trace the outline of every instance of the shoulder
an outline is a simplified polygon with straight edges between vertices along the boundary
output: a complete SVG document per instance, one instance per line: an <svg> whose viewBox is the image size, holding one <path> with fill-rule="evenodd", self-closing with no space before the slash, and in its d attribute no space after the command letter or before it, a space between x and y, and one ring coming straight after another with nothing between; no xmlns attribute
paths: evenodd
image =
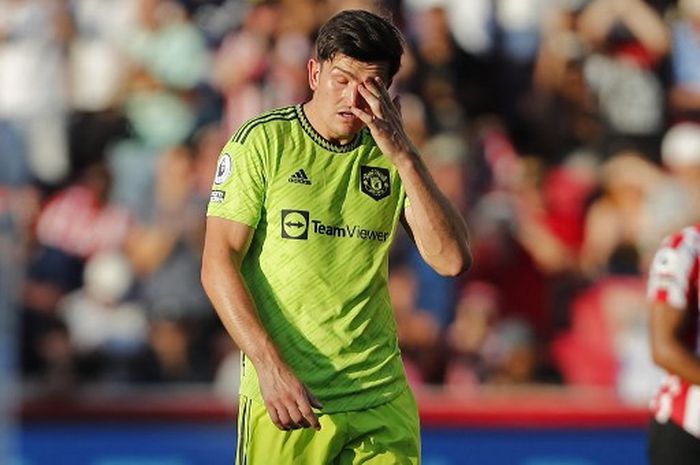
<svg viewBox="0 0 700 465"><path fill-rule="evenodd" d="M691 273L700 254L700 229L699 225L693 225L684 228L668 236L662 240L661 244L656 253L650 267L650 275L670 276L685 275Z"/></svg>
<svg viewBox="0 0 700 465"><path fill-rule="evenodd" d="M700 223L688 226L687 226L665 237L662 241L660 248L665 249L680 250L685 249L689 251L693 251L697 253L700 249Z"/></svg>
<svg viewBox="0 0 700 465"><path fill-rule="evenodd" d="M250 141L264 134L270 135L280 131L288 130L290 124L293 124L298 118L297 104L287 106L268 111L243 123L231 138L230 142L242 144L244 145Z"/></svg>

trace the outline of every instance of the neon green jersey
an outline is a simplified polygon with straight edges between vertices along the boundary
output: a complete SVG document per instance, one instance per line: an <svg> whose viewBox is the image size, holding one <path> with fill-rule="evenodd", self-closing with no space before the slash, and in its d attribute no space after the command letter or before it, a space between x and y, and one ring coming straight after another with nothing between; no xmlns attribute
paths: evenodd
<svg viewBox="0 0 700 465"><path fill-rule="evenodd" d="M341 146L330 143L312 128L299 104L269 112L242 125L221 152L207 214L243 223L256 229L241 270L262 322L288 364L321 402L328 413L369 408L388 401L407 387L397 341L396 326L388 291L388 253L405 201L405 193L395 168L378 148L367 129L362 130L351 143ZM254 367L244 356L240 393L262 402Z"/></svg>

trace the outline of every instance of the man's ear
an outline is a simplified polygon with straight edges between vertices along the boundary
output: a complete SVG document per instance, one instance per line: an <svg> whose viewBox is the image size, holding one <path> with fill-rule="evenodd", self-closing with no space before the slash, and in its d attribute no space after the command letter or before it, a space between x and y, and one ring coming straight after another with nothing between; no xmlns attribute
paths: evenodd
<svg viewBox="0 0 700 465"><path fill-rule="evenodd" d="M309 86L313 92L316 90L318 86L321 67L321 63L313 58L310 58L307 64Z"/></svg>

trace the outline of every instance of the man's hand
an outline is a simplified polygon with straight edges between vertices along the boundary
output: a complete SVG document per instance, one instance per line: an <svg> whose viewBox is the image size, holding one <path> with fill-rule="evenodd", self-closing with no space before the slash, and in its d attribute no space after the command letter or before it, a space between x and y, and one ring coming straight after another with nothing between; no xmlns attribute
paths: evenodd
<svg viewBox="0 0 700 465"><path fill-rule="evenodd" d="M284 363L274 363L268 368L257 369L261 392L270 417L275 425L282 430L292 430L311 427L317 430L321 429L318 419L312 408L322 408L321 404L308 389L291 371Z"/></svg>
<svg viewBox="0 0 700 465"><path fill-rule="evenodd" d="M382 81L378 76L359 85L358 91L367 103L368 109L364 110L358 107L352 107L351 111L368 126L380 150L395 164L400 156L417 152L404 129L400 109L398 96L392 99Z"/></svg>

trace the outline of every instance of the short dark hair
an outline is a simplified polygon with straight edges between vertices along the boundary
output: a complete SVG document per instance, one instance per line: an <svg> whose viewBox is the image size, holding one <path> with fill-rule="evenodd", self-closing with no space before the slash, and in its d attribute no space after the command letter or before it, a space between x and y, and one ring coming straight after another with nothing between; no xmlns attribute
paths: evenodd
<svg viewBox="0 0 700 465"><path fill-rule="evenodd" d="M389 79L392 79L400 67L404 41L402 34L398 29L389 19L364 10L344 10L332 17L320 28L316 42L316 56L320 61L332 60L336 54L340 53L354 59L367 63L386 62L388 65Z"/></svg>

